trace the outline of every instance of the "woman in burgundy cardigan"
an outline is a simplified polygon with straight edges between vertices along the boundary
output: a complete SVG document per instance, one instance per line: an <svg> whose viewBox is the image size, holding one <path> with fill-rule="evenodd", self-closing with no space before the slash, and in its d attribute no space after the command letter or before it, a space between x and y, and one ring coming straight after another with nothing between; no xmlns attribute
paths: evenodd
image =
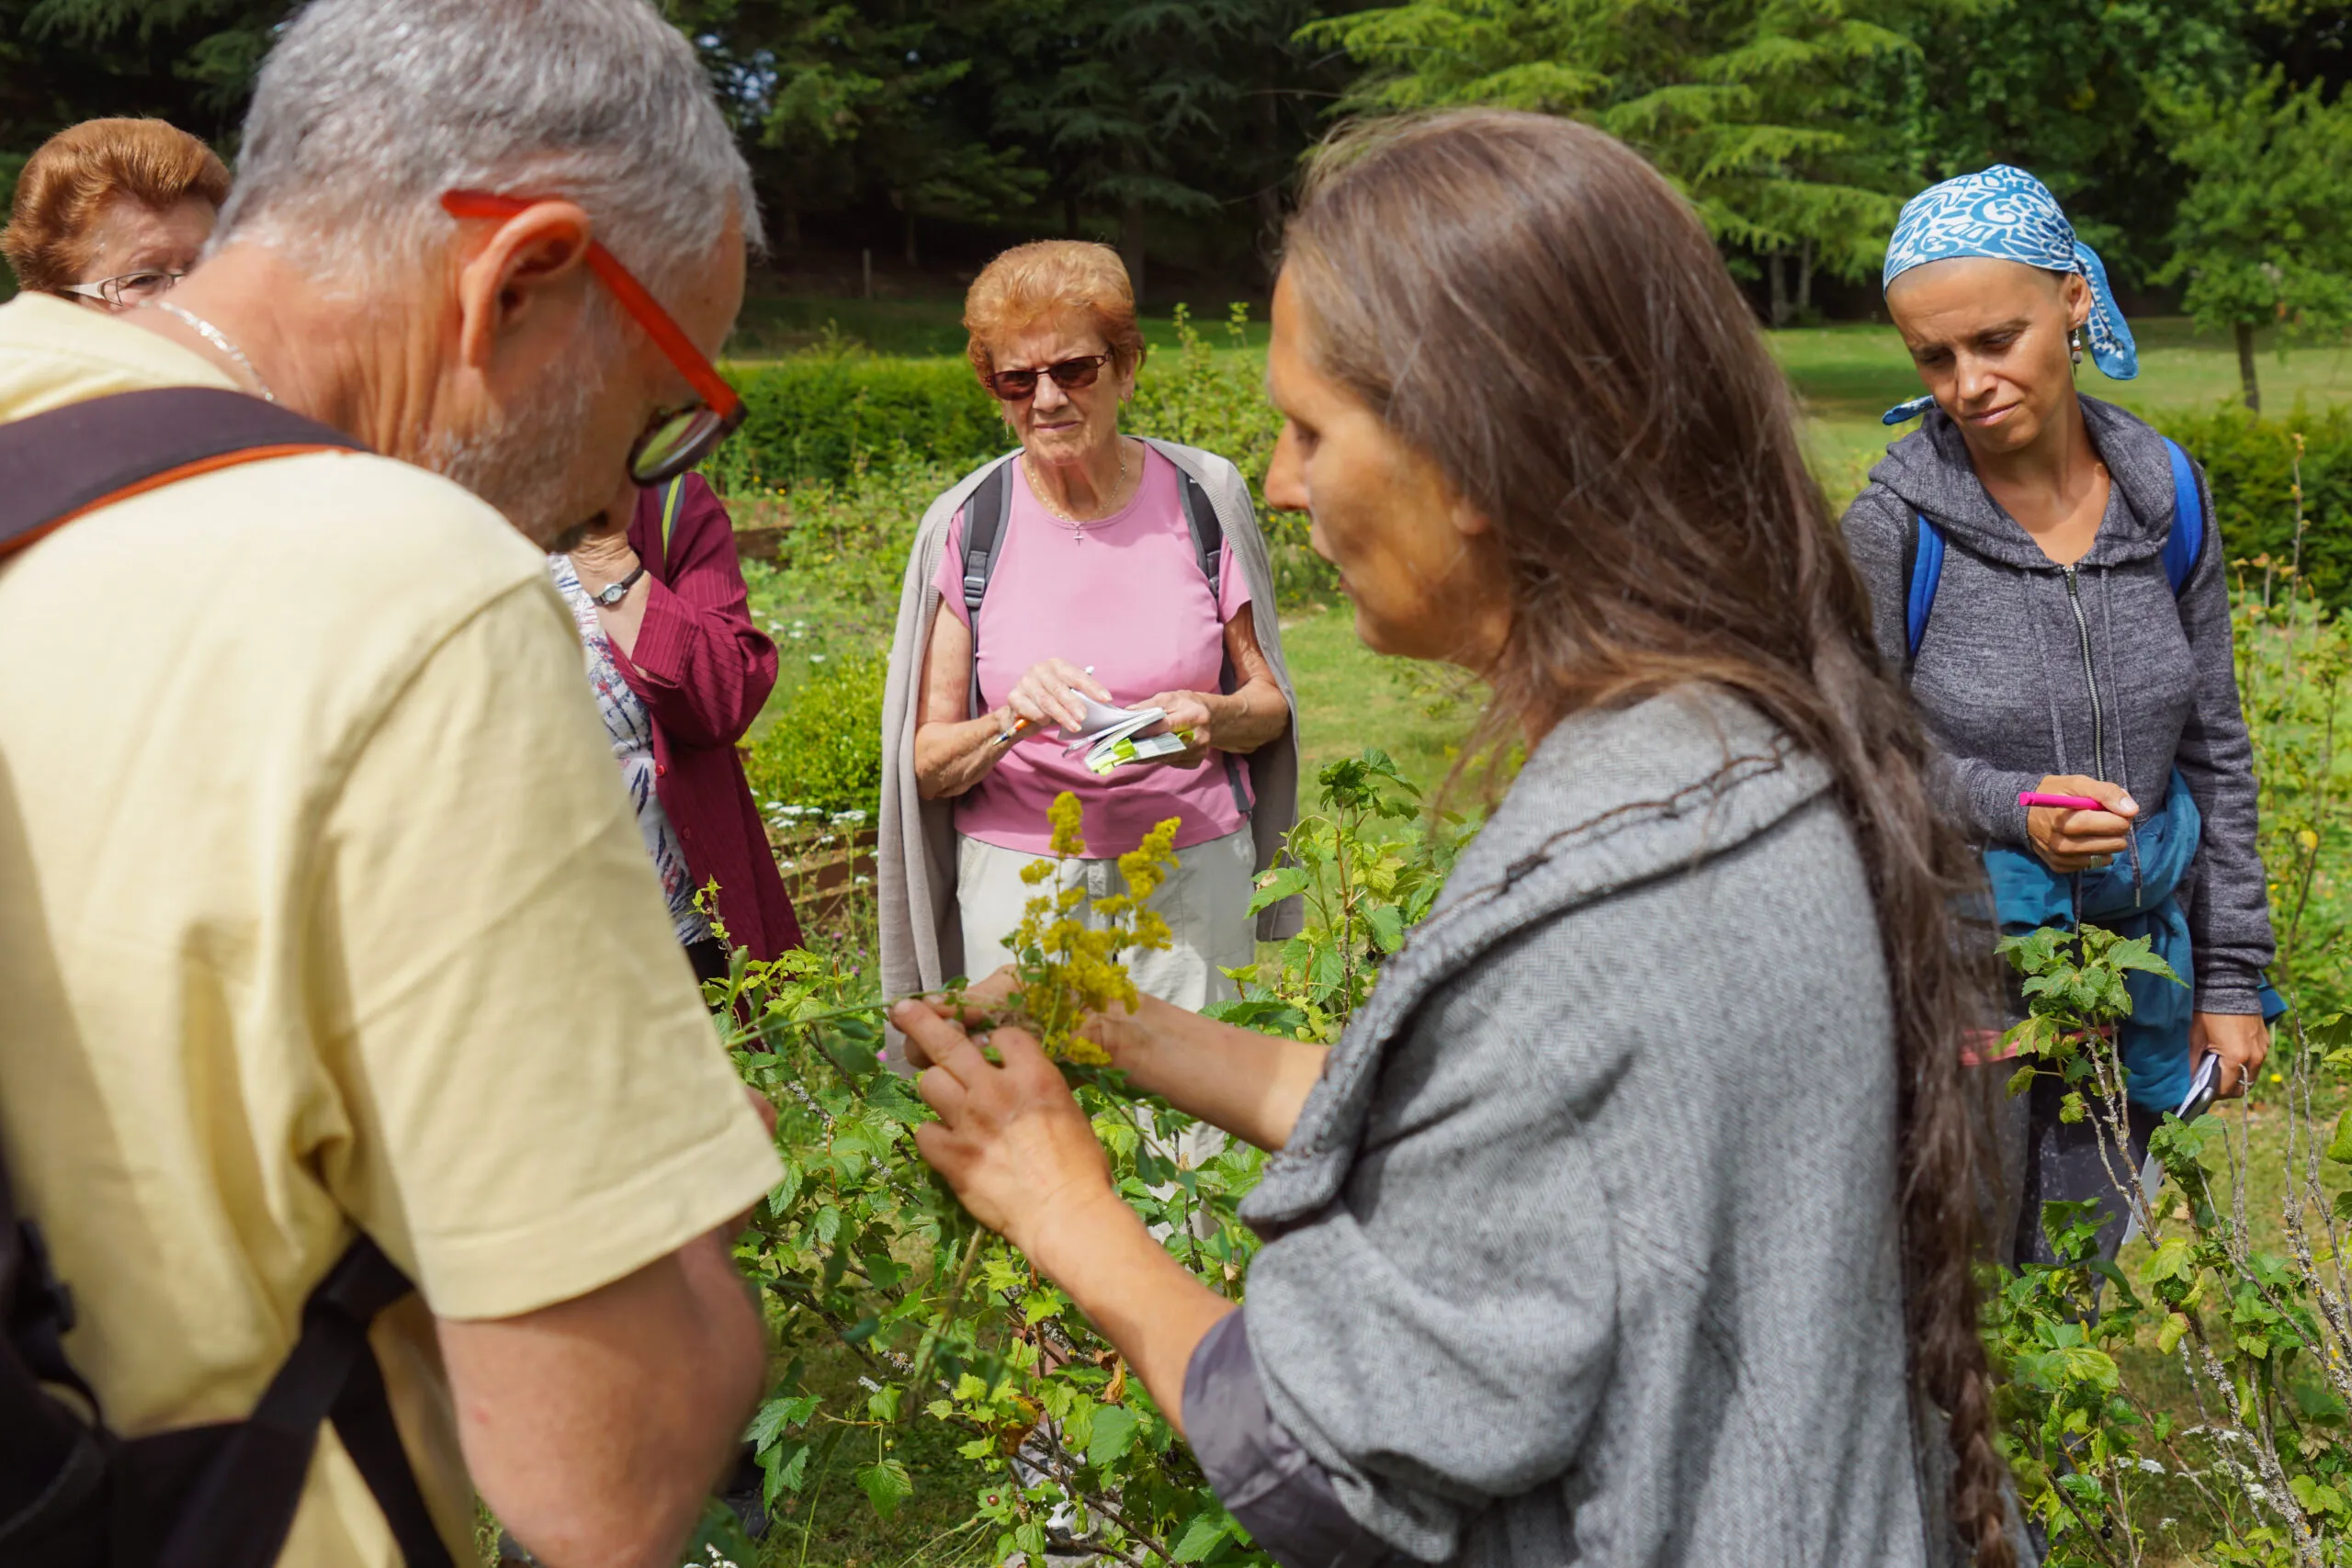
<svg viewBox="0 0 2352 1568"><path fill-rule="evenodd" d="M681 941L701 977L725 973L727 955L692 898L705 882L718 881L718 911L731 942L763 961L801 944L802 937L735 750L775 683L775 646L752 625L729 516L702 477L691 475L621 497L567 555L549 556L550 573L579 624L591 682Z"/></svg>

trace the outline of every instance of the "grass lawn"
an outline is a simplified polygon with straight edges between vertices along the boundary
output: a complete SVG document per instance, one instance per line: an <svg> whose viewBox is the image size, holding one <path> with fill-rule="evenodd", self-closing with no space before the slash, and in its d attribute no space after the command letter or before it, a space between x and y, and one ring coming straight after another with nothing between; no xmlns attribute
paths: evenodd
<svg viewBox="0 0 2352 1568"><path fill-rule="evenodd" d="M1476 714L1476 695L1461 695L1430 666L1373 653L1355 637L1351 610L1343 603L1333 608L1312 609L1287 619L1283 627L1283 649L1299 700L1302 752L1301 808L1314 808L1314 775L1321 766L1374 746L1386 750L1407 777L1427 792L1443 779Z"/></svg>

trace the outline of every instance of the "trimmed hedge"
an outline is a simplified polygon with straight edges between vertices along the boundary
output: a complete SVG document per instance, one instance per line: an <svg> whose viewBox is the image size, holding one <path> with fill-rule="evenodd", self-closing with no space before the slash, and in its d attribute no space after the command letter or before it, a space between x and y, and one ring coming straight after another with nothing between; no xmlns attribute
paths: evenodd
<svg viewBox="0 0 2352 1568"><path fill-rule="evenodd" d="M748 405L744 424L714 457L713 484L729 492L812 481L840 483L853 478L866 462L890 455L902 445L914 457L962 470L1012 445L994 403L962 359L897 358L853 355L808 355L727 372Z"/></svg>
<svg viewBox="0 0 2352 1568"><path fill-rule="evenodd" d="M775 716L744 758L747 781L764 816L776 805L816 810L829 815L854 809L877 814L881 762L880 714L888 664L878 652L835 660L772 703Z"/></svg>
<svg viewBox="0 0 2352 1568"><path fill-rule="evenodd" d="M2304 437L2301 474L2305 529L2301 551L2301 570L2322 602L2339 611L2352 604L2352 409L2339 406L2316 413L2300 405L2288 416L2261 418L2242 408L2223 408L2204 415L2159 415L2156 423L2206 467L2213 494L2216 518L2232 561L2267 556L2282 566L2295 558L2294 436Z"/></svg>

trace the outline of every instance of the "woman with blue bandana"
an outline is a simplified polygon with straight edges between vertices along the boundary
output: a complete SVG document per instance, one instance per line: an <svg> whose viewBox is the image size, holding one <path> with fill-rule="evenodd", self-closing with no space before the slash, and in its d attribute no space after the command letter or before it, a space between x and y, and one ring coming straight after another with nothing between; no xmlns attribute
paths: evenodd
<svg viewBox="0 0 2352 1568"><path fill-rule="evenodd" d="M2137 375L2136 349L2097 254L2079 241L2052 193L2023 170L1998 166L1932 186L1904 208L1883 265L1884 298L1928 392L1887 412L1889 425L1924 415L1921 428L1892 446L1844 520L1849 547L1870 588L1882 654L1903 671L1946 757L1939 792L1982 847L2005 933L2084 921L2152 942L2189 986L2134 976L2134 1015L2120 1031L2133 1146L2128 1156L2102 1158L2096 1121L2061 1122L2062 1088L2047 1074L2014 1103L1997 1087L2016 1064L1993 1062L1979 1069L1996 1112L2014 1237L2005 1261L2048 1260L2042 1202L2101 1201L2103 1252L2112 1255L2124 1229L2125 1204L2109 1170L2138 1170L2153 1126L2181 1104L2205 1055L2217 1055L2221 1094L2235 1095L2264 1059L2278 1002L2263 978L2274 947L2259 854L2251 750L2234 679L2225 562L2203 476L2192 460L2138 417L2075 389L2085 350L2111 379ZM2086 797L2098 809L2026 804L2027 793Z"/></svg>

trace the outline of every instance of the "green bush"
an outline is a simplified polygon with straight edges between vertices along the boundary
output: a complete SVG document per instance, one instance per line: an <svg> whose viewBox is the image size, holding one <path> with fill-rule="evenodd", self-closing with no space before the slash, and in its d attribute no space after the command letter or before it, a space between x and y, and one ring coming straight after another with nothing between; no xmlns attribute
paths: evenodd
<svg viewBox="0 0 2352 1568"><path fill-rule="evenodd" d="M879 654L826 658L772 706L773 717L746 757L746 776L763 815L781 806L831 814L860 809L877 819L881 750L880 718L887 663Z"/></svg>
<svg viewBox="0 0 2352 1568"><path fill-rule="evenodd" d="M729 376L746 401L747 416L740 431L716 454L710 475L716 487L729 492L797 481L846 482L869 460L901 446L920 458L962 470L1009 447L1012 443L992 401L961 358L892 358L842 351L819 351L753 367L730 367Z"/></svg>
<svg viewBox="0 0 2352 1568"><path fill-rule="evenodd" d="M2267 556L2283 566L2296 558L2297 509L2294 497L2297 434L2303 438L2301 575L2324 604L2339 611L2352 604L2352 409L2339 406L2316 414L2300 404L2290 416L2263 418L2239 407L2225 407L2205 415L2158 415L2157 424L2207 468L2218 522L2232 560Z"/></svg>

